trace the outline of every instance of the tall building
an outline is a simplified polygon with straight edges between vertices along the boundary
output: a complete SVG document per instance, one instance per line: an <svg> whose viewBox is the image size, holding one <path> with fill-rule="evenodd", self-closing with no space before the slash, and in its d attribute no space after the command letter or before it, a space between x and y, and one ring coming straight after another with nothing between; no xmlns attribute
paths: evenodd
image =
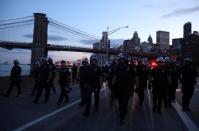
<svg viewBox="0 0 199 131"><path fill-rule="evenodd" d="M100 49L108 51L107 50L107 44L109 49L110 47L110 40L108 40L108 33L106 32L102 32L102 39L100 40L101 41L93 44L93 49ZM96 54L97 60L98 60L97 63L99 65L103 65L107 64L107 54Z"/></svg>
<svg viewBox="0 0 199 131"><path fill-rule="evenodd" d="M184 37L182 41L182 58L189 57L191 57L193 60L194 64L195 64L199 65L199 58L198 60L199 52L199 38L198 31L194 31L192 34L191 28L191 24L192 23L189 22L185 23L184 28Z"/></svg>
<svg viewBox="0 0 199 131"><path fill-rule="evenodd" d="M191 26L192 26L190 22L188 22L184 24L183 30L184 30L183 34L183 38L186 38L184 39L188 38L189 34L190 36L192 32Z"/></svg>
<svg viewBox="0 0 199 131"><path fill-rule="evenodd" d="M169 48L169 38L170 40L169 32L163 31L157 31L156 34L156 43L159 44L161 49L164 50L168 50Z"/></svg>
<svg viewBox="0 0 199 131"><path fill-rule="evenodd" d="M133 51L137 52L141 49L139 48L140 44L140 39L136 30L133 35L132 39L128 40L124 40L123 45L123 51L126 52L135 52Z"/></svg>
<svg viewBox="0 0 199 131"><path fill-rule="evenodd" d="M170 49L170 54L171 56L175 56L177 60L178 59L182 59L181 58L182 44L183 38L174 38L176 39L172 39L172 45Z"/></svg>
<svg viewBox="0 0 199 131"><path fill-rule="evenodd" d="M141 47L142 52L151 52L153 48L154 44L153 45L153 40L151 36L150 34L147 40L147 42L145 42L145 41L140 44L140 49Z"/></svg>

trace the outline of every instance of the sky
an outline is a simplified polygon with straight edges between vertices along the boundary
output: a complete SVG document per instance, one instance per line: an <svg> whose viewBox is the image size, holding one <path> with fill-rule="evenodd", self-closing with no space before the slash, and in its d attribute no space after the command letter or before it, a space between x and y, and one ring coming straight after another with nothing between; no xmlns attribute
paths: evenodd
<svg viewBox="0 0 199 131"><path fill-rule="evenodd" d="M184 23L188 22L192 22L192 30L199 31L199 0L165 0L167 1L159 0L41 0L0 0L0 21L2 20L21 17L33 15L33 13L45 13L48 17L93 35L96 36L101 37L102 31L106 31L109 26L109 31L125 26L129 26L129 28L122 29L109 36L110 39L131 39L136 30L142 42L147 40L150 33L155 43L156 41L156 31L161 30L170 32L170 43L172 38L177 38L182 37L183 33L183 27ZM1 48L0 52L2 55L2 49L4 53L6 51Z"/></svg>

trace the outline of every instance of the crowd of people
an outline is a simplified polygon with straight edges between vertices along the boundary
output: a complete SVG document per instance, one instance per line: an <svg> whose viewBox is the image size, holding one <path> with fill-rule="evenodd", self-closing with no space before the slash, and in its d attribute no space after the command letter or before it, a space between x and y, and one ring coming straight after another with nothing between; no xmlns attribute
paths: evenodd
<svg viewBox="0 0 199 131"><path fill-rule="evenodd" d="M50 58L42 58L36 64L35 62L35 67L31 74L34 79L34 86L31 95L36 97L32 102L38 104L41 94L45 88L45 97L44 102L48 102L50 94L51 88L54 93L56 93L56 90L54 84L55 75L58 74L60 91L60 95L57 101L57 105L60 105L69 101L69 94L72 89L70 86L70 80L73 84L78 81L79 86L80 90L81 101L79 105L85 108L83 115L87 117L90 115L91 102L92 98L92 93L94 93L95 105L95 111L97 112L99 108L99 102L100 92L103 82L106 82L108 87L110 91L111 103L112 104L114 100L118 100L119 110L119 114L120 122L123 123L125 118L130 97L134 94L138 94L139 104L142 108L144 102L145 90L147 89L151 90L152 94L153 110L154 113L162 113L162 104L166 108L171 107L171 103L175 102L176 92L179 82L182 84L181 90L182 94L182 111L190 111L189 105L194 92L194 88L198 74L196 67L192 63L192 58L186 57L181 64L177 63L173 61L168 57L158 57L156 60L157 66L151 68L143 58L137 58L138 63L135 64L134 60L129 57L128 54L122 53L115 57L111 57L111 64L102 67L98 66L97 61L98 61L95 55L91 55L90 59L89 61L87 57L82 59L82 65L78 68L74 63L70 71L66 64L64 60L61 61L61 66L58 70L53 63L53 60ZM18 61L14 59L14 65L11 71L10 79L11 83L5 95L8 98L14 86L16 86L18 90L17 96L21 95L20 81L21 73L21 68Z"/></svg>

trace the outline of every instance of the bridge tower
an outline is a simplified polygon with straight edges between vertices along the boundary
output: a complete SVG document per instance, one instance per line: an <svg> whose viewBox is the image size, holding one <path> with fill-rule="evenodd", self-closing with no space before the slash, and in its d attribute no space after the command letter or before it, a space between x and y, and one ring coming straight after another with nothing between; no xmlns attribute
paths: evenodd
<svg viewBox="0 0 199 131"><path fill-rule="evenodd" d="M42 57L47 57L47 38L48 24L48 20L46 16L46 14L38 13L34 13L34 26L33 39L33 43L31 53L31 68L30 70L32 71L34 69L35 63L36 62Z"/></svg>

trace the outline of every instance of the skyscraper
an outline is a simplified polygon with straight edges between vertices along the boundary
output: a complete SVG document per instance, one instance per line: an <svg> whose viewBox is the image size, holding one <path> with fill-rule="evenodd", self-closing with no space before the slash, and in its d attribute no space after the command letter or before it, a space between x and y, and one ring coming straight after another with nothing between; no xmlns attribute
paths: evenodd
<svg viewBox="0 0 199 131"><path fill-rule="evenodd" d="M156 34L156 43L160 45L161 49L169 49L169 41L170 37L169 36L169 32L163 31L157 31Z"/></svg>
<svg viewBox="0 0 199 131"><path fill-rule="evenodd" d="M183 34L183 38L187 39L186 38L190 35L191 35L192 31L191 28L191 24L192 23L188 22L184 24L183 30L184 30Z"/></svg>

